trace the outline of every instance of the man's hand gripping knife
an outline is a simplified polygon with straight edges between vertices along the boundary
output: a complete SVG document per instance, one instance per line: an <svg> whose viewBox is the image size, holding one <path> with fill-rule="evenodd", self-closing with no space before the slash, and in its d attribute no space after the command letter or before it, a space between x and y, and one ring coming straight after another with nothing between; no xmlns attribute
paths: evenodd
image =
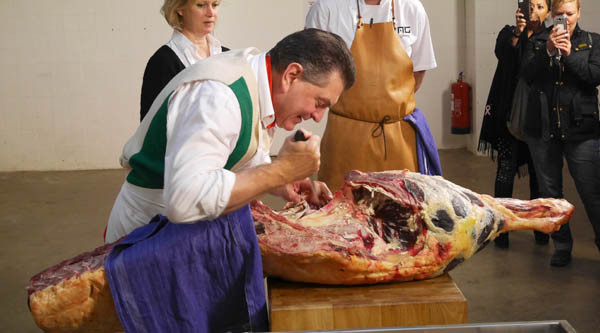
<svg viewBox="0 0 600 333"><path fill-rule="evenodd" d="M296 192L306 187L310 187L309 178L318 171L320 164L320 136L312 135L308 132L303 132L307 141L294 141L294 134L286 139L276 158L272 163L241 171L236 174L236 181L229 200L225 213L238 209L257 197L268 192L280 196L287 201L299 202L303 198ZM321 198L326 202L332 198L332 194L324 183L316 182L316 198ZM319 205L319 200L314 203Z"/></svg>
<svg viewBox="0 0 600 333"><path fill-rule="evenodd" d="M320 204L319 195L319 191L318 193L316 185L315 183L310 176L307 179L310 186L310 200L313 204L317 205ZM293 138L295 142L302 141L307 141L308 139L302 130L297 130Z"/></svg>

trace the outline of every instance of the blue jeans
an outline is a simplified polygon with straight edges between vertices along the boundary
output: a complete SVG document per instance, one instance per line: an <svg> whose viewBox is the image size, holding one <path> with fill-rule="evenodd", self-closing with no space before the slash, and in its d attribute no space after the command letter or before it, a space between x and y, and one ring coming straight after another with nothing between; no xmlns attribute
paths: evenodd
<svg viewBox="0 0 600 333"><path fill-rule="evenodd" d="M578 192L583 203L588 217L594 229L596 244L600 250L600 138L574 142L564 142L556 140L546 141L535 139L528 140L528 144L537 176L539 185L540 197L563 198L563 182L562 177L563 157L566 159L569 171L574 180ZM568 222L552 235L556 250L572 251L573 241Z"/></svg>

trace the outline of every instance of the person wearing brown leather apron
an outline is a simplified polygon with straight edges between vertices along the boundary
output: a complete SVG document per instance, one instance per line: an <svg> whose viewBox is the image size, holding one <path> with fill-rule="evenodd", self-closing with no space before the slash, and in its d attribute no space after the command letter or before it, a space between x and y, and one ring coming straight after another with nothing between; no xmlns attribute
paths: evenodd
<svg viewBox="0 0 600 333"><path fill-rule="evenodd" d="M361 5L357 0L358 14L358 23L351 48L357 71L357 79L353 87L343 93L338 102L330 110L325 132L321 144L321 166L317 177L326 183L334 191L343 184L345 174L354 169L371 172L376 171L406 169L417 172L416 137L414 127L402 119L415 110L415 78L413 72L413 64L396 33L394 4L392 0L392 21L380 23L363 23L361 15Z"/></svg>

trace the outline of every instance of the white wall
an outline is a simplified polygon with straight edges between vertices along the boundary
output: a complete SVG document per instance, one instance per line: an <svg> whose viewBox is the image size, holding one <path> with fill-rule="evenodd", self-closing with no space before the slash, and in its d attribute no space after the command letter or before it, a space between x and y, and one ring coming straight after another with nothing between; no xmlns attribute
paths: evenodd
<svg viewBox="0 0 600 333"><path fill-rule="evenodd" d="M59 170L115 168L123 144L137 127L139 114L139 95L144 67L149 56L170 37L171 31L159 12L162 0L94 1L82 0L33 1L1 0L0 5L0 131L0 171L29 170ZM496 63L493 47L497 32L503 25L514 21L514 0L422 0L429 15L438 68L427 73L424 83L417 95L417 104L425 113L439 148L469 147L473 151L477 141L483 108ZM253 46L266 50L285 35L303 28L308 0L223 0L216 36L226 45L235 48ZM450 102L449 89L460 71L465 71L466 81L473 85L474 107L473 123L475 135L450 135ZM592 31L600 31L600 22L592 19L600 14L600 1L582 0L584 11L581 22L583 27ZM324 123L302 125L318 133L322 132Z"/></svg>
<svg viewBox="0 0 600 333"><path fill-rule="evenodd" d="M21 170L52 170L106 168L118 167L117 161L122 145L134 130L139 118L139 95L145 63L154 50L169 38L170 32L158 13L162 0L104 0L100 1L78 0L37 1L1 0L0 5L0 156L0 171Z"/></svg>
<svg viewBox="0 0 600 333"><path fill-rule="evenodd" d="M439 149L463 147L467 144L468 135L454 135L450 133L450 103L451 99L450 92L451 84L456 81L460 72L467 72L465 57L466 53L465 18L465 0L421 0L428 14L432 38L438 67L427 72L423 83L416 95L417 106L425 113L429 125Z"/></svg>

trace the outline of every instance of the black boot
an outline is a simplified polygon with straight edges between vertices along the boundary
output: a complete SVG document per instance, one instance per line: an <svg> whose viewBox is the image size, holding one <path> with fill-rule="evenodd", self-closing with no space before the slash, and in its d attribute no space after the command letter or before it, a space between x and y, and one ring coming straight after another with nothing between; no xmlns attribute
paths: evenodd
<svg viewBox="0 0 600 333"><path fill-rule="evenodd" d="M549 241L550 236L547 234L542 232L536 231L534 231L535 240L536 244L541 245L546 245L550 242Z"/></svg>
<svg viewBox="0 0 600 333"><path fill-rule="evenodd" d="M506 249L509 247L509 236L507 232L503 233L502 233L495 238L494 241L494 245L499 248Z"/></svg>
<svg viewBox="0 0 600 333"><path fill-rule="evenodd" d="M558 267L562 267L568 265L571 261L571 252L566 250L556 250L551 259L550 265L553 266Z"/></svg>

